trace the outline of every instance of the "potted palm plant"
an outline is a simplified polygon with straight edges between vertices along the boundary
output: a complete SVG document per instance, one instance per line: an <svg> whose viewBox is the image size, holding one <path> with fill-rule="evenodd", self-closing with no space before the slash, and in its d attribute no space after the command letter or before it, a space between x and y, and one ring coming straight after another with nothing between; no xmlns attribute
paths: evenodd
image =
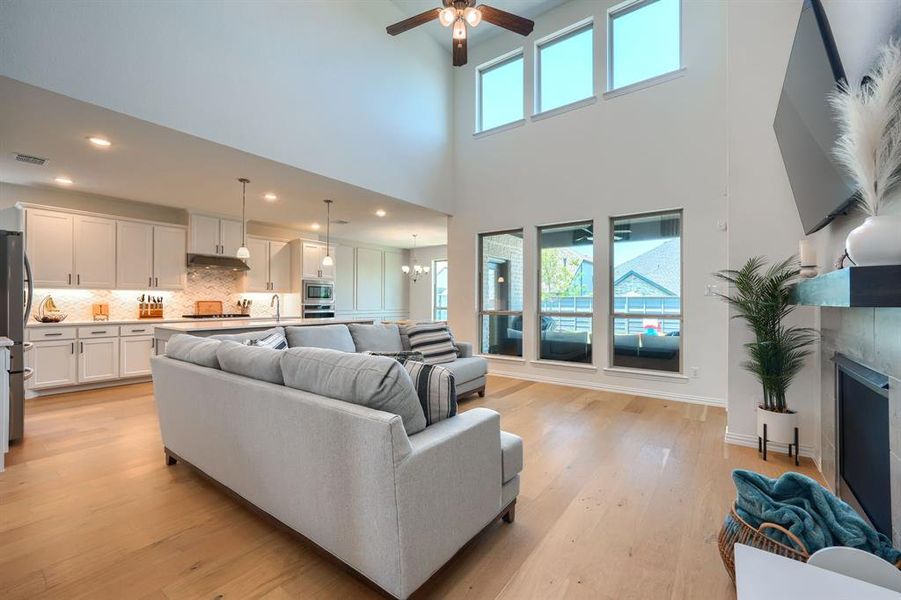
<svg viewBox="0 0 901 600"><path fill-rule="evenodd" d="M800 267L794 257L767 266L764 257L752 257L739 270L723 270L714 275L730 285L730 294L719 294L734 310L734 318L745 320L755 339L745 345L748 357L742 366L756 377L762 388L762 398L757 411L757 423L758 437L762 439L765 425L768 441L787 444L795 443L794 431L797 426L797 413L788 408L786 400L788 388L803 366L805 358L811 354L811 348L818 338L816 331L809 328L787 325L785 321L795 308L791 301L791 287L800 277Z"/></svg>

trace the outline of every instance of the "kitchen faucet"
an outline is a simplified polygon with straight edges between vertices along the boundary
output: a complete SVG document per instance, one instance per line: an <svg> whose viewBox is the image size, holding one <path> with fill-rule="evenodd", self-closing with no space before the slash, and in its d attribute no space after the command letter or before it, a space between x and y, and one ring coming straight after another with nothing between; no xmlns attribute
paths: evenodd
<svg viewBox="0 0 901 600"><path fill-rule="evenodd" d="M274 294L271 299L270 303L270 307L275 306L276 308L276 319L277 323L280 322L280 298L278 294Z"/></svg>

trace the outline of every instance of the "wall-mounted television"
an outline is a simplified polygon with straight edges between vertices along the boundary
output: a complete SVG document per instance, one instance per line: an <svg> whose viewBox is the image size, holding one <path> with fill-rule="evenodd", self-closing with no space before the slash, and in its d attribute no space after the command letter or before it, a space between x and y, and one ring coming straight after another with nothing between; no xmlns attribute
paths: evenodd
<svg viewBox="0 0 901 600"><path fill-rule="evenodd" d="M852 183L831 154L838 135L837 124L827 98L839 81L845 80L845 74L826 15L820 0L804 0L774 122L774 129L804 231L809 234L819 230L840 214L846 213L853 200L854 190Z"/></svg>

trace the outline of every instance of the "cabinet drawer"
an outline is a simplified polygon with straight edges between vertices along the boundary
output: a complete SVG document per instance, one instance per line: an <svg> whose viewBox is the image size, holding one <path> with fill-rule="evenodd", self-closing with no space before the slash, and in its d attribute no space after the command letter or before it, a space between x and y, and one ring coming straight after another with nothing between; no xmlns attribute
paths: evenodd
<svg viewBox="0 0 901 600"><path fill-rule="evenodd" d="M76 338L76 329L71 327L41 327L39 328L29 328L27 331L29 341L56 340L70 340Z"/></svg>
<svg viewBox="0 0 901 600"><path fill-rule="evenodd" d="M120 327L120 336L147 336L153 334L154 325L146 324L136 324L134 325L124 325Z"/></svg>
<svg viewBox="0 0 901 600"><path fill-rule="evenodd" d="M81 339L111 337L118 337L119 333L119 329L118 326L111 326L97 325L99 326L79 327L78 330L78 337Z"/></svg>

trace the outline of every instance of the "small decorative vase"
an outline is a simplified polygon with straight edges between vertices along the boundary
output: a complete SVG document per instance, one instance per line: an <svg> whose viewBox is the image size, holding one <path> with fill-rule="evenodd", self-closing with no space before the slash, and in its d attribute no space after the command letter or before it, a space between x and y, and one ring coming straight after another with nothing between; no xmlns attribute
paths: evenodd
<svg viewBox="0 0 901 600"><path fill-rule="evenodd" d="M850 232L846 240L846 249L852 261L858 266L869 266L896 265L901 264L901 216L872 216L867 218L864 223Z"/></svg>
<svg viewBox="0 0 901 600"><path fill-rule="evenodd" d="M760 406L757 407L757 434L759 438L763 438L763 425L767 424L767 441L772 443L789 444L794 444L794 430L798 425L798 414L792 411L781 413L767 410Z"/></svg>

